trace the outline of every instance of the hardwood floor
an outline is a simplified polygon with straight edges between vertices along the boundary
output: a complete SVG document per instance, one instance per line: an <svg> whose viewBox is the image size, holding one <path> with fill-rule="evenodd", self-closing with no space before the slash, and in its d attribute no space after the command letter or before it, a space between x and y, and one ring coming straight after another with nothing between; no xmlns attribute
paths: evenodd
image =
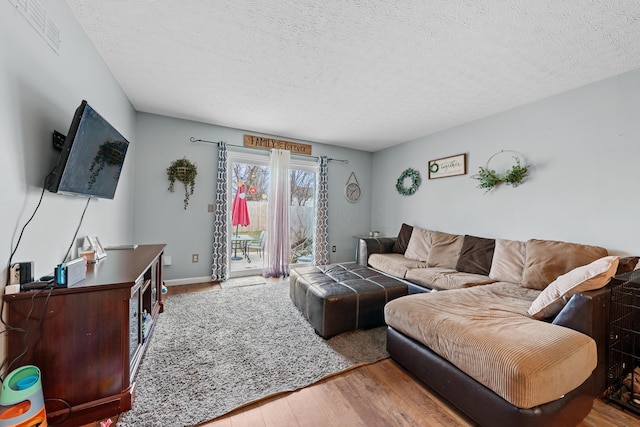
<svg viewBox="0 0 640 427"><path fill-rule="evenodd" d="M474 423L421 383L391 359L386 359L374 364L361 367L324 380L316 384L300 390L260 401L236 410L201 426L205 427L282 426L418 426L446 427L474 426ZM640 418L597 399L591 412L579 427L603 427L640 426Z"/></svg>
<svg viewBox="0 0 640 427"><path fill-rule="evenodd" d="M209 422L201 424L201 427L247 427L272 426L282 427L331 426L414 426L453 427L474 426L473 422L433 392L391 359L386 359L373 364L359 367L325 379L313 385L294 392L285 393L247 405ZM640 417L596 398L592 411L578 427L640 427ZM169 295L220 288L215 282L169 288ZM100 427L100 423L96 422L82 427Z"/></svg>

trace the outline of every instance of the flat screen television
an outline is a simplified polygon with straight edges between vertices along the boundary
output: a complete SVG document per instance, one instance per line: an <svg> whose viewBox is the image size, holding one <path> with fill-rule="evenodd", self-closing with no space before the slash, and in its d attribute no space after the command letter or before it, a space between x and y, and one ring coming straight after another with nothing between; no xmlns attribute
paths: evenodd
<svg viewBox="0 0 640 427"><path fill-rule="evenodd" d="M66 137L57 164L48 181L47 190L56 193L66 193L98 198L113 199L122 169L129 142L84 100L77 109Z"/></svg>

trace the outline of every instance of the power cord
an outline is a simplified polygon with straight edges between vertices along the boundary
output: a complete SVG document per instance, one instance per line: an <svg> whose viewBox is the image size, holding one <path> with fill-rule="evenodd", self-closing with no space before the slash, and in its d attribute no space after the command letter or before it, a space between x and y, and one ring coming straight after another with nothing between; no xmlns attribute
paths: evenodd
<svg viewBox="0 0 640 427"><path fill-rule="evenodd" d="M60 420L55 423L49 423L49 427L54 427L63 423L68 419L71 414L72 410L70 403L63 399L57 398L45 398L44 400L45 402L50 401L54 401L63 403L66 406L67 412L62 420Z"/></svg>
<svg viewBox="0 0 640 427"><path fill-rule="evenodd" d="M23 226L22 228L15 246L10 255L7 266L7 274L5 286L9 285L10 281L10 271L12 259L16 252L18 248L26 228L33 219L39 208L42 202L47 182L55 170L54 167L45 178L39 200L31 216Z"/></svg>
<svg viewBox="0 0 640 427"><path fill-rule="evenodd" d="M10 330L16 332L23 333L23 343L24 347L22 352L14 358L11 362L7 363L9 359L5 359L0 368L4 367L6 365L6 372L0 376L0 382L4 382L5 378L11 371L14 364L20 360L27 352L29 347L28 344L28 335L32 332L40 329L44 319L46 307L51 296L53 288L49 288L47 295L40 314L37 326L32 329L28 327L31 316L35 308L35 298L47 289L39 290L31 295L31 306L25 318L25 324L27 329L11 327L11 329L7 329L2 333L5 333Z"/></svg>
<svg viewBox="0 0 640 427"><path fill-rule="evenodd" d="M31 302L31 306L25 320L27 329L15 327L7 323L4 319L4 302L0 303L0 321L6 328L0 333L4 334L10 331L24 334L23 338L24 346L24 350L15 358L10 363L6 357L0 365L0 383L3 382L5 377L11 372L11 368L28 350L28 335L32 330L28 329L28 321L35 307L35 297L47 289L43 289L32 294ZM35 216L41 205L48 180L56 169L54 167L45 178L39 200L32 214L22 228L15 246L10 255L7 266L7 271L5 289L10 282L11 263L20 243L26 228ZM63 263L70 253L78 233L81 226L91 198L88 198L70 245L62 261ZM53 286L48 288L49 291L43 306L41 315L36 330L40 328L42 324L46 307L49 299L53 290ZM4 374L1 373L2 369L6 366L6 370Z"/></svg>
<svg viewBox="0 0 640 427"><path fill-rule="evenodd" d="M71 241L70 245L63 259L62 258L62 262L65 262L70 253L78 233L83 221L86 212L90 202L92 200L91 198L87 198L87 202L84 209L82 214L80 220L73 237Z"/></svg>
<svg viewBox="0 0 640 427"><path fill-rule="evenodd" d="M42 202L45 190L49 179L55 170L54 167L47 175L44 180L42 190L37 204L32 214L23 226L16 242L15 246L11 252L9 258L7 265L7 270L5 288L10 284L10 278L11 264L14 256L18 248L26 228L35 216ZM5 329L2 333L5 333L9 331L14 331L22 333L26 333L27 331L21 328L15 328L4 321L4 301L0 305L0 322L4 325ZM7 362L7 358L0 365L0 370ZM0 377L0 381L4 380Z"/></svg>

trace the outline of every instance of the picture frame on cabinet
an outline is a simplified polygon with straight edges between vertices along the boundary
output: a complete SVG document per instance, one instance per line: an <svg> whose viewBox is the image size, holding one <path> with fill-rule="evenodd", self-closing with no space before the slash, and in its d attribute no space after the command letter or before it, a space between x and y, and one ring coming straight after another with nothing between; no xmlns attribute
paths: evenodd
<svg viewBox="0 0 640 427"><path fill-rule="evenodd" d="M103 246L99 240L97 236L85 236L85 246L87 246L91 249L95 251L95 259L101 259L107 256L106 252Z"/></svg>

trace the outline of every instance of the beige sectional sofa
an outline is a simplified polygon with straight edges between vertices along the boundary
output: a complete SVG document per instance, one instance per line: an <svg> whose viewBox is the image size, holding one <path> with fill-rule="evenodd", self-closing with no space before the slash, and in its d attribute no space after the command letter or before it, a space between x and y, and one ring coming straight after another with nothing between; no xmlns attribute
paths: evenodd
<svg viewBox="0 0 640 427"><path fill-rule="evenodd" d="M604 390L604 372L608 295L601 290L620 267L629 268L631 260L608 255L607 250L596 246L537 239L518 241L458 235L404 225L396 239L365 239L360 242L359 262L407 282L413 294L389 302L385 307L385 320L388 326L388 348L391 356L482 425L573 425L588 414L594 397ZM454 384L478 391L472 396L455 388Z"/></svg>

